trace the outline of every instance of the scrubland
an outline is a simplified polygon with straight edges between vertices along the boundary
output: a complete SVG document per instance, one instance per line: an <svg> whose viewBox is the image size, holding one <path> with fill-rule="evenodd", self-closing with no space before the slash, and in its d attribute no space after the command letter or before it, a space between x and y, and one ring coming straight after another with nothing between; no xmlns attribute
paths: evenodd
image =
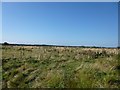
<svg viewBox="0 0 120 90"><path fill-rule="evenodd" d="M119 62L120 58L120 54L118 53L118 49L110 48L112 49L106 48L90 48L70 47L65 47L45 46L13 46L5 45L7 46L2 46L1 51L2 49L2 67L0 68L2 71L2 88L120 88L120 66Z"/></svg>

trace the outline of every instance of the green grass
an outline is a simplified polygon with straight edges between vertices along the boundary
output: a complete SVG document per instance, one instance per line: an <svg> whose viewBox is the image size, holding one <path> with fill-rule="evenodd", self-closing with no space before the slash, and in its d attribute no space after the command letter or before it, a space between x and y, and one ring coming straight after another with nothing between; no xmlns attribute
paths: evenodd
<svg viewBox="0 0 120 90"><path fill-rule="evenodd" d="M77 48L71 47L63 47L41 46L37 47L33 46L34 47L28 46L2 46L2 82L3 80L2 87L5 88L120 88L120 83L119 78L120 78L119 74L120 70L120 66L118 62L120 58L120 54L117 54L119 50L115 49L111 49L93 48L81 48L75 47Z"/></svg>

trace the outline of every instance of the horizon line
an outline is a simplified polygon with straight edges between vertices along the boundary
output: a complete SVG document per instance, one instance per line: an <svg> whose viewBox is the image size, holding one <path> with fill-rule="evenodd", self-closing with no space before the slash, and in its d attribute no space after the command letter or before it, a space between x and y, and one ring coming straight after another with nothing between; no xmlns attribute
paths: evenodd
<svg viewBox="0 0 120 90"><path fill-rule="evenodd" d="M25 46L51 46L64 47L79 47L92 48L119 48L120 46L96 46L98 45L94 46L96 45L90 46L92 45L88 46L90 45L67 45L53 44L42 44L44 43L39 44L25 43L13 43L3 42L1 43L0 44L5 45L5 44L6 43L6 45L12 45Z"/></svg>

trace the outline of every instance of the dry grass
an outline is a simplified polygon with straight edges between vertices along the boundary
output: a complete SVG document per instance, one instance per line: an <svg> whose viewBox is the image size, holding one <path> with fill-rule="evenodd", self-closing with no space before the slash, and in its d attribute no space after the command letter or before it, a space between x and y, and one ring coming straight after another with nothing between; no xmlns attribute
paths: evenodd
<svg viewBox="0 0 120 90"><path fill-rule="evenodd" d="M120 66L118 63L119 58L120 60L120 56L118 53L118 49L110 49L94 48L64 47L41 46L40 46L2 46L2 67L3 65L2 72L3 82L2 87L5 88L119 88L120 86L119 76Z"/></svg>

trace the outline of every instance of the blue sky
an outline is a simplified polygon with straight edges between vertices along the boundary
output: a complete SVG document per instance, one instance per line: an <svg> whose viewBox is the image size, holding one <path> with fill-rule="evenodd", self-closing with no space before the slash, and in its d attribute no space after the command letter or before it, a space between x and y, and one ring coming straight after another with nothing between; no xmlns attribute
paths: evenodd
<svg viewBox="0 0 120 90"><path fill-rule="evenodd" d="M2 36L3 34L2 41L6 41L10 43L17 43L38 44L45 44L66 45L74 45L95 46L116 47L118 44L118 6L117 2L102 2L104 3L96 2L88 2L82 3L84 2L75 3L71 2L57 3L52 2L48 3L39 2L35 3L31 2L18 3L18 2L14 3L10 2L12 3L3 3L2 6Z"/></svg>

